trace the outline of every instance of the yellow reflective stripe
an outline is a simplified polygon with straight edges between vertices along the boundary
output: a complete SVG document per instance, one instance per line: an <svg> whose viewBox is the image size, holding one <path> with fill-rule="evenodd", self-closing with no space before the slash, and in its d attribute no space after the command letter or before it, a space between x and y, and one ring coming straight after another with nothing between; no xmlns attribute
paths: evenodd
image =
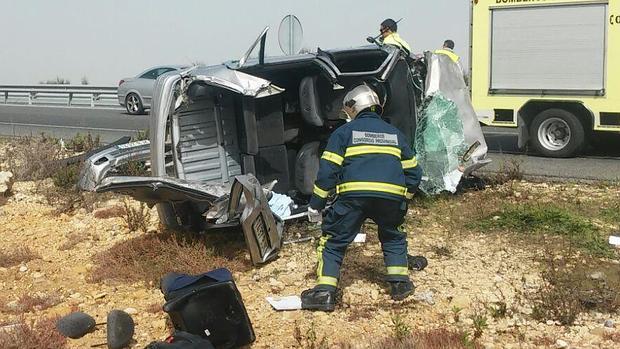
<svg viewBox="0 0 620 349"><path fill-rule="evenodd" d="M415 168L417 165L417 161L416 157L411 158L413 159L401 161L402 167L404 169L408 169Z"/></svg>
<svg viewBox="0 0 620 349"><path fill-rule="evenodd" d="M329 161L335 164L341 166L344 160L344 158L343 157L335 153L327 151L324 151L322 156L321 158L325 160Z"/></svg>
<svg viewBox="0 0 620 349"><path fill-rule="evenodd" d="M401 196L405 196L407 189L401 186L387 183L375 182L347 182L337 186L337 193L344 193L354 191L372 191L388 193L397 195Z"/></svg>
<svg viewBox="0 0 620 349"><path fill-rule="evenodd" d="M388 266L387 269L387 274L390 275L408 275L408 267L396 266Z"/></svg>
<svg viewBox="0 0 620 349"><path fill-rule="evenodd" d="M314 188L313 193L319 197L325 199L328 197L329 193L329 192L322 189L316 185L314 185Z"/></svg>
<svg viewBox="0 0 620 349"><path fill-rule="evenodd" d="M325 247L326 242L331 237L328 235L324 235L319 239L319 243L317 249L317 256L318 260L317 269L317 284L324 284L328 285L337 286L338 281L335 277L323 276L323 251Z"/></svg>
<svg viewBox="0 0 620 349"><path fill-rule="evenodd" d="M440 49L435 51L436 54L442 54L446 55L450 57L452 61L456 63L460 58L458 55L451 51L442 49Z"/></svg>
<svg viewBox="0 0 620 349"><path fill-rule="evenodd" d="M328 285L332 286L337 287L338 283L338 279L333 277L326 276L322 276L317 278L317 284L320 285Z"/></svg>
<svg viewBox="0 0 620 349"><path fill-rule="evenodd" d="M371 146L365 145L363 146L354 146L348 147L345 154L345 158L348 157L363 155L372 154L386 154L395 156L400 159L401 157L401 149L391 146Z"/></svg>

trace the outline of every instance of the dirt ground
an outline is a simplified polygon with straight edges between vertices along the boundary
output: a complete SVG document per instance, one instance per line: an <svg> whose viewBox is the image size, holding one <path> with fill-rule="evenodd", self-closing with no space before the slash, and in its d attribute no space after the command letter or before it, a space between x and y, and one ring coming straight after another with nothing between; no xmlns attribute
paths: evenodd
<svg viewBox="0 0 620 349"><path fill-rule="evenodd" d="M469 215L477 209L483 215L494 207L486 207L485 200L493 196L502 197L501 201L530 205L545 205L546 200L593 205L604 208L619 198L619 187L573 184L540 184L517 181L483 191L466 193L454 198L428 202L423 200L414 202L410 207L406 224L410 253L425 255L430 263L424 271L411 273L411 278L417 286L415 296L398 303L391 301L382 282L382 257L374 226L369 223L364 227L369 236L366 243L350 246L342 275L343 305L333 313L316 313L303 311L275 312L264 298L273 295L295 295L313 286L316 257L315 241L285 245L278 259L261 268L246 268L232 270L258 338L251 348L277 348L310 347L322 341L327 348L346 341L365 349L381 338L393 336L403 329L416 332L441 328L468 333L471 337L479 330L477 342L486 348L619 348L620 314L595 310L583 311L569 327L554 320L535 320L531 300L541 290L546 257L559 261L568 257L555 240L529 239L510 233L495 233L472 228ZM78 309L94 316L98 322L104 322L108 312L114 309L126 310L132 314L136 324L133 348L141 348L153 340L161 340L169 334L166 314L159 309L164 300L156 284L140 281L130 283L111 280L92 283L92 273L96 268L94 256L118 244L148 234L156 234L158 229L156 210L152 210L149 233L129 232L120 217L96 218L94 213L82 210L69 214L59 214L34 191L34 182L19 182L14 185L13 194L0 209L0 246L5 252L26 246L38 256L30 261L0 268L0 324L8 324L21 318L30 321L68 313ZM578 250L577 259L592 265L607 278L620 273L618 254L590 257ZM54 298L56 304L46 309L31 309L24 313L14 311L19 299L25 295ZM86 348L105 341L105 325L79 340L69 340L68 348ZM618 230L618 224L593 218L593 224L606 235ZM290 228L302 235L317 234L317 227L301 224ZM120 203L118 198L98 204L109 208ZM493 305L506 305L505 311L496 311ZM501 216L490 218L501 222Z"/></svg>

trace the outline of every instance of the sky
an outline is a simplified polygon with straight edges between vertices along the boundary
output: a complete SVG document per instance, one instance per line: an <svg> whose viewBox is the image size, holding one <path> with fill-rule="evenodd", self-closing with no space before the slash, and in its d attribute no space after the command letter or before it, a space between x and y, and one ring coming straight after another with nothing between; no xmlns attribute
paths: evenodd
<svg viewBox="0 0 620 349"><path fill-rule="evenodd" d="M116 85L120 79L136 75L151 66L171 64L189 64L198 62L210 65L241 57L265 26L270 26L267 42L267 55L281 55L278 39L278 27L284 15L295 14L300 20L304 31L303 46L312 50L366 45L366 36L378 34L379 23L386 18L403 19L399 24L399 34L408 41L416 53L438 48L448 38L456 42L456 50L467 65L469 33L469 0L278 0L244 0L228 1L194 0L0 0L0 85L15 84L34 84L60 76L78 85L84 76L90 84L105 86Z"/></svg>

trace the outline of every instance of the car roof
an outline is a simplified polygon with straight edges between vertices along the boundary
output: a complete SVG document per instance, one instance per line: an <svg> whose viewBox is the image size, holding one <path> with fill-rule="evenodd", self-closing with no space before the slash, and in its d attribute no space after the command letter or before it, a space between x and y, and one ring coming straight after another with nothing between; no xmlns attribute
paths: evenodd
<svg viewBox="0 0 620 349"><path fill-rule="evenodd" d="M161 65L149 67L149 68L144 70L135 76L140 76L151 70L155 69L164 68L173 68L177 70L185 69L190 67L192 65L181 65L175 64L177 65Z"/></svg>
<svg viewBox="0 0 620 349"><path fill-rule="evenodd" d="M265 64L275 64L291 62L301 62L314 59L319 53L315 52L311 53L291 55L265 56ZM356 52L372 52L386 50L376 45L364 45L364 46L325 50L317 49L318 52L325 52L329 54L334 54ZM238 60L232 60L222 63L230 69L236 69L237 67ZM259 64L258 58L249 58L243 68Z"/></svg>

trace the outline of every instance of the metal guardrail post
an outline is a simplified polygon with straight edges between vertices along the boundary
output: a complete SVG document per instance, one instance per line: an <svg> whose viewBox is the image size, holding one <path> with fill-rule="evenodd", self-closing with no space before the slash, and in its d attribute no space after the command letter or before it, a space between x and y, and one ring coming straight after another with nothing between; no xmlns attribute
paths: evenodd
<svg viewBox="0 0 620 349"><path fill-rule="evenodd" d="M68 102L68 106L71 106L72 104L73 97L73 93L69 93Z"/></svg>
<svg viewBox="0 0 620 349"><path fill-rule="evenodd" d="M4 104L7 104L8 102L8 93L9 95L8 91L5 91L4 94Z"/></svg>
<svg viewBox="0 0 620 349"><path fill-rule="evenodd" d="M31 91L30 93L29 91L28 98L28 104L31 105L33 104L33 100L34 100L36 96L36 92Z"/></svg>

